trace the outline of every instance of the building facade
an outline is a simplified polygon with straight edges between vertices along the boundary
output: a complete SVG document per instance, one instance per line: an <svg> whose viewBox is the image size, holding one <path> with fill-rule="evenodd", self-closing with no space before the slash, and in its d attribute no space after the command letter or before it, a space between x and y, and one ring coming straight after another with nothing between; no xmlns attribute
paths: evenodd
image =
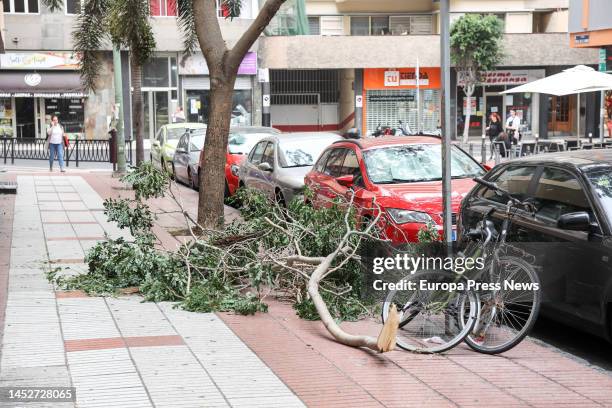
<svg viewBox="0 0 612 408"><path fill-rule="evenodd" d="M260 40L260 60L271 72L272 125L284 128L344 130L355 125L365 135L371 134L379 125L397 127L400 119L414 130L435 130L440 124L440 86L439 3L432 0L401 1L387 0L372 2L357 0L306 0L310 35L301 37L271 36ZM599 109L597 98L583 98L578 108L576 96L556 97L529 94L501 96L499 92L522 83L547 76L578 64L597 64L597 53L592 50L570 49L567 42L569 0L451 0L451 22L465 14L493 14L502 20L505 33L502 46L506 58L495 71L484 73L484 83L478 87L472 100L472 115L469 119L471 136L480 137L485 130L488 113L498 111L504 120L511 109L517 110L522 119L523 133L542 137L570 135L578 129L578 111L582 122L580 129L591 131L588 118ZM317 74L310 73L308 79L298 72L325 72L336 71L334 89L336 98L322 97L317 87L293 84L301 78L310 83ZM464 125L463 113L466 99L453 71L452 113L459 133ZM311 95L304 95L307 88L312 89Z"/></svg>
<svg viewBox="0 0 612 408"><path fill-rule="evenodd" d="M598 67L599 71L612 73L612 3L605 0L570 0L569 26L570 38L570 44L572 48L594 49L599 51L599 62ZM600 99L602 107L599 119L601 131L609 137L612 137L612 90L600 93Z"/></svg>
<svg viewBox="0 0 612 408"><path fill-rule="evenodd" d="M65 0L63 10L51 12L38 0L0 0L2 11L2 33L7 54L0 55L0 136L31 137L46 137L45 130L53 115L57 115L71 138L78 137L92 139L106 138L114 104L114 84L111 46L108 42L102 51L100 59L101 69L95 92L85 92L80 82L77 58L73 52L72 31L80 5L79 0ZM182 51L182 39L176 23L176 2L172 0L151 0L151 22L156 41L156 54L143 68L143 90L145 113L145 138L154 137L161 126L169 122L176 107L183 106L188 120L206 122L209 83L207 66L200 52L186 57ZM242 63L236 85L232 123L238 125L256 124L261 122L260 93L253 90L257 84L257 44ZM246 29L258 11L258 0L243 1L242 15L232 21L224 19L220 4L218 11L223 34L230 47ZM123 98L126 135L131 135L131 96L129 54L122 50Z"/></svg>
<svg viewBox="0 0 612 408"><path fill-rule="evenodd" d="M316 130L341 131L357 126L363 135L371 134L379 124L396 127L400 120L415 130L434 131L440 124L440 88L439 3L434 0L305 0L309 35L288 35L282 28L285 21L275 22L253 47L243 61L235 87L232 125L262 124L263 100L269 101L272 125L283 130ZM3 0L4 40L7 53L0 58L0 133L20 137L42 137L51 115L57 114L73 137L106 138L114 101L112 55L109 43L103 53L101 76L95 93L86 93L80 85L72 45L71 33L79 7L79 0L65 0L64 10L52 13L36 0ZM470 134L478 138L483 133L488 113L497 111L505 118L510 109L518 110L525 133L560 136L572 134L578 128L593 132L589 118L599 111L599 100L596 96L582 98L579 105L575 96L555 97L528 94L501 96L499 92L510 87L555 73L578 64L597 65L599 51L589 48L569 48L568 43L569 0L451 0L451 20L470 13L495 15L503 21L505 33L502 46L506 57L495 71L486 73L471 102ZM151 19L156 41L156 55L143 69L143 81L146 137L153 137L162 125L169 122L176 107L183 106L188 121L206 122L210 87L206 64L200 52L188 57L182 53L182 40L176 22L175 0L151 0ZM222 31L230 47L248 27L258 11L259 0L244 0L241 18L226 20L220 6L218 11ZM459 82L453 72L452 113L460 133L466 100ZM131 132L130 81L123 80L124 113L127 135ZM267 69L271 93L263 96L259 69ZM122 51L122 77L130 79L128 52Z"/></svg>

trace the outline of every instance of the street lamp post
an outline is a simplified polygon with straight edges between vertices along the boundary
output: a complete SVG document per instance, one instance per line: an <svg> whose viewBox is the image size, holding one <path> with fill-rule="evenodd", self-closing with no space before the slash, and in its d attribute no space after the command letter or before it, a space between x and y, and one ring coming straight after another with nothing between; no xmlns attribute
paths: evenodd
<svg viewBox="0 0 612 408"><path fill-rule="evenodd" d="M441 59L442 89L442 103L443 107L442 126L442 175L443 215L443 220L444 240L448 247L450 252L452 248L452 226L451 189L451 168L450 164L451 152L451 140L450 89L451 85L450 78L450 29L449 0L440 0L440 37Z"/></svg>

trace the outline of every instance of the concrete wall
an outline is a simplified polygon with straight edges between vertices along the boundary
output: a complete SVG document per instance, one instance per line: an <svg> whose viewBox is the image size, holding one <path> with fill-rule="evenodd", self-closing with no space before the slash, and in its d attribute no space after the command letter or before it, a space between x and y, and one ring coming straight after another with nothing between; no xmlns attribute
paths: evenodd
<svg viewBox="0 0 612 408"><path fill-rule="evenodd" d="M40 3L40 14L5 14L5 34L7 50L69 50L73 48L72 34L73 28L76 23L76 15L67 15L62 11L52 13ZM158 51L183 51L183 46L182 38L177 26L176 18L170 17L152 17L151 22L155 37ZM247 19L237 19L231 20L219 19L220 25L225 39L231 48L240 36L248 27L253 20ZM103 49L111 50L110 44L106 44ZM18 41L14 42L15 37Z"/></svg>
<svg viewBox="0 0 612 408"><path fill-rule="evenodd" d="M260 39L260 60L266 67L276 69L330 69L408 67L416 67L416 56L419 56L421 66L428 67L440 66L439 53L439 35L425 35L423 36L409 36L359 37L345 36L333 37L311 36L289 37L268 37ZM598 50L569 48L568 35L559 33L544 33L542 34L506 34L502 45L506 55L500 66L531 66L596 64L598 60Z"/></svg>

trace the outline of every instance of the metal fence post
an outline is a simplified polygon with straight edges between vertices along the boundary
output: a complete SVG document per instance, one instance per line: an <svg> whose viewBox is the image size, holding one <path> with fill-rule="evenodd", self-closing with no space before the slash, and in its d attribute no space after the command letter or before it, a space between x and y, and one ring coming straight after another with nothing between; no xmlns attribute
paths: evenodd
<svg viewBox="0 0 612 408"><path fill-rule="evenodd" d="M77 137L75 145L76 151L76 157L75 161L76 163L76 167L79 167L79 138Z"/></svg>
<svg viewBox="0 0 612 408"><path fill-rule="evenodd" d="M3 138L3 150L4 164L6 164L7 155L6 144L6 140L7 139Z"/></svg>
<svg viewBox="0 0 612 408"><path fill-rule="evenodd" d="M15 155L14 154L14 146L15 138L11 138L11 164L14 164Z"/></svg>
<svg viewBox="0 0 612 408"><path fill-rule="evenodd" d="M482 163L486 162L487 155L486 148L486 134L483 133L482 135L481 142L481 161Z"/></svg>

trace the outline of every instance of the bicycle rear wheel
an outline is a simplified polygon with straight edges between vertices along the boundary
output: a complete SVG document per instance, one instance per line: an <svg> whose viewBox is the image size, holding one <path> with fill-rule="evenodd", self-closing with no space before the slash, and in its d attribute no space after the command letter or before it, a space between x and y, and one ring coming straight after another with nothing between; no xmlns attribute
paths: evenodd
<svg viewBox="0 0 612 408"><path fill-rule="evenodd" d="M411 275L399 281L396 285L402 288L387 292L383 307L382 320L386 321L390 305L395 304L400 314L400 323L397 335L397 345L406 350L422 353L438 353L451 349L462 341L469 334L476 319L478 308L477 296L472 292L467 290L464 278L453 273L442 271L421 271ZM446 285L456 285L461 282L463 287L449 290ZM422 286L423 281L428 285Z"/></svg>
<svg viewBox="0 0 612 408"><path fill-rule="evenodd" d="M500 290L478 291L479 308L478 317L473 328L465 339L466 343L474 350L486 354L497 354L507 351L519 344L532 328L538 316L541 302L540 281L533 267L523 259L511 256L503 256L491 264L481 278L480 282L500 284ZM465 320L466 325L471 323Z"/></svg>

